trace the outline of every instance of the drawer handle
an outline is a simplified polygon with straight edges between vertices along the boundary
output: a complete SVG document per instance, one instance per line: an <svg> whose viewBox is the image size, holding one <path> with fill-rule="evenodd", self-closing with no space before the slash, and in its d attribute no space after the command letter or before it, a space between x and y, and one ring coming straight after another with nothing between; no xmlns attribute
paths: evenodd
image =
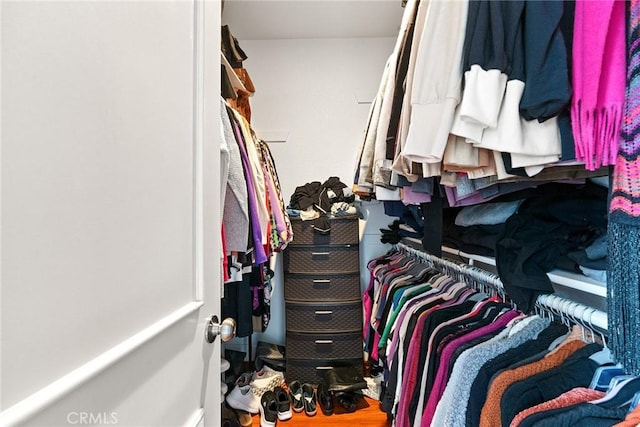
<svg viewBox="0 0 640 427"><path fill-rule="evenodd" d="M330 370L334 368L330 366L319 366L315 368L317 369L315 370Z"/></svg>
<svg viewBox="0 0 640 427"><path fill-rule="evenodd" d="M333 340L315 340L315 344L333 344Z"/></svg>
<svg viewBox="0 0 640 427"><path fill-rule="evenodd" d="M314 284L318 284L331 283L331 280L329 279L314 279L313 282Z"/></svg>
<svg viewBox="0 0 640 427"><path fill-rule="evenodd" d="M330 254L330 252L312 252L311 255L314 256L329 256Z"/></svg>
<svg viewBox="0 0 640 427"><path fill-rule="evenodd" d="M316 313L314 314L319 315L329 315L333 314L333 311L327 310L319 310L314 312Z"/></svg>

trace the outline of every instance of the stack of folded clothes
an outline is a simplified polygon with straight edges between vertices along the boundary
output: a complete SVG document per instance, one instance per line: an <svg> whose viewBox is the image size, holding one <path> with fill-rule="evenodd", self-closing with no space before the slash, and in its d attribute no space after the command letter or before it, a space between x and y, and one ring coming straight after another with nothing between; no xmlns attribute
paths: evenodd
<svg viewBox="0 0 640 427"><path fill-rule="evenodd" d="M585 248L580 250L571 252L568 254L569 258L576 262L580 270L584 275L606 284L606 273L608 268L607 249L607 238L606 233L603 233L593 241L593 243Z"/></svg>

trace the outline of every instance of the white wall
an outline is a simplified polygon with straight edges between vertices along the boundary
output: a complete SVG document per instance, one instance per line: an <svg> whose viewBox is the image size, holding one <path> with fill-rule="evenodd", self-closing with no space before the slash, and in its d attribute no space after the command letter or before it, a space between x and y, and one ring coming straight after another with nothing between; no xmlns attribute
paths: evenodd
<svg viewBox="0 0 640 427"><path fill-rule="evenodd" d="M356 154L365 126L370 104L357 104L356 95L370 102L377 89L385 63L392 50L394 38L365 38L359 39L314 39L242 41L241 46L250 58L244 63L256 86L256 93L252 99L252 124L259 136L265 135L267 141L273 131L289 132L286 143L271 143L270 147L274 156L286 203L297 186L316 180L322 181L333 175L340 177L343 182L349 185L352 180Z"/></svg>
<svg viewBox="0 0 640 427"><path fill-rule="evenodd" d="M369 108L380 81L384 65L393 47L395 38L353 38L347 39L240 40L240 45L250 58L244 63L256 87L256 93L252 98L252 124L260 138L268 140L279 135L288 135L286 142L270 143L286 204L297 186L313 181L323 181L332 176L337 176L346 184L351 186L357 153L365 127ZM254 341L261 340L284 344L285 338L283 289L281 260L278 260L271 306L272 319L266 333L255 335Z"/></svg>

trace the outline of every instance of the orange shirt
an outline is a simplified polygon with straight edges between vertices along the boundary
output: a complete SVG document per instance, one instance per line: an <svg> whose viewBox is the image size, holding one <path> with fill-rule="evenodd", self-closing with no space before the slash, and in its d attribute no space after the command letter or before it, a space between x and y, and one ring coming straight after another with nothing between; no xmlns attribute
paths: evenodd
<svg viewBox="0 0 640 427"><path fill-rule="evenodd" d="M491 384L487 393L487 398L481 412L480 427L490 427L501 424L501 409L500 405L502 396L507 388L512 384L561 365L563 362L575 352L586 345L582 340L567 340L561 344L555 350L536 362L505 371L497 375Z"/></svg>

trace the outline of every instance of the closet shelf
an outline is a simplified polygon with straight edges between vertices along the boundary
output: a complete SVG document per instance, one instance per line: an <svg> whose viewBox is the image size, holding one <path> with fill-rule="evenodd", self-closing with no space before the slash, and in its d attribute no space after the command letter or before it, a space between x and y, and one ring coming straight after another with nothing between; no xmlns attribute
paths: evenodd
<svg viewBox="0 0 640 427"><path fill-rule="evenodd" d="M585 276L558 269L555 269L547 274L552 283L569 288L577 290L584 293L595 295L601 297L606 298L607 294L606 284L595 280ZM468 259L468 264L473 265L477 262L487 265L496 266L495 258L467 253L450 247L442 246L442 252Z"/></svg>

